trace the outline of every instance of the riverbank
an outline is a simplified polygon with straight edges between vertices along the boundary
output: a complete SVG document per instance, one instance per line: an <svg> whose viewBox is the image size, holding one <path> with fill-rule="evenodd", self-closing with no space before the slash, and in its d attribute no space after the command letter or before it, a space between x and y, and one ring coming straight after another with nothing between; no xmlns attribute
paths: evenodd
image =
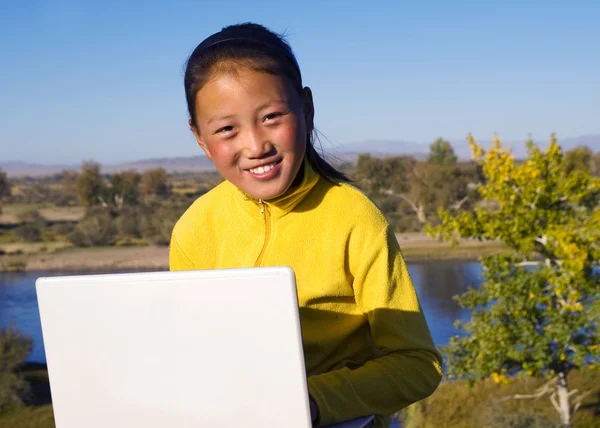
<svg viewBox="0 0 600 428"><path fill-rule="evenodd" d="M39 246L25 247L16 254L12 251L8 254L0 256L0 271L75 271L168 270L168 247L149 246L143 247L122 247L58 248L54 246ZM504 246L496 242L462 241L458 246L453 248L450 244L437 241L422 233L396 234L407 263L429 260L474 260L483 255L494 254L507 250Z"/></svg>

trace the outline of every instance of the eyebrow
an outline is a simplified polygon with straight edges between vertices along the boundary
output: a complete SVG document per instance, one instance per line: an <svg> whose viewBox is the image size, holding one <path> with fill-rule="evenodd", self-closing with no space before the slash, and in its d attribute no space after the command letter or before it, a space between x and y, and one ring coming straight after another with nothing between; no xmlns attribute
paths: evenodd
<svg viewBox="0 0 600 428"><path fill-rule="evenodd" d="M226 115L224 116L214 116L209 119L207 123L208 124L209 124L217 120L221 120L228 119L233 117L233 115Z"/></svg>

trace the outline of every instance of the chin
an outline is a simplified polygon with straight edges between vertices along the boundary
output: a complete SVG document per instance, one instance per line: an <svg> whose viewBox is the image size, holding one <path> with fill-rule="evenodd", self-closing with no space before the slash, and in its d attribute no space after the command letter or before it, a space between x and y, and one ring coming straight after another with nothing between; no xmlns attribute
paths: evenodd
<svg viewBox="0 0 600 428"><path fill-rule="evenodd" d="M263 189L253 192L251 188L247 193L254 197L256 199L261 199L266 201L274 199L284 194L288 190L290 186L289 185L284 187L278 186L277 188L267 189Z"/></svg>

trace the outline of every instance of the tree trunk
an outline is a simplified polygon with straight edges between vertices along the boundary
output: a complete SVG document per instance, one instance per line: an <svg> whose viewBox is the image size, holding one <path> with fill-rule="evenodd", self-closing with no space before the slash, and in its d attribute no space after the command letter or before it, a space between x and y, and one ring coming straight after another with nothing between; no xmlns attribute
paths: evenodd
<svg viewBox="0 0 600 428"><path fill-rule="evenodd" d="M567 380L565 372L560 372L556 381L556 386L558 398L558 405L561 421L563 428L571 428L571 413L569 401L569 394Z"/></svg>
<svg viewBox="0 0 600 428"><path fill-rule="evenodd" d="M419 205L417 211L417 217L419 221L421 224L425 224L427 223L427 219L425 214L424 207L421 205Z"/></svg>

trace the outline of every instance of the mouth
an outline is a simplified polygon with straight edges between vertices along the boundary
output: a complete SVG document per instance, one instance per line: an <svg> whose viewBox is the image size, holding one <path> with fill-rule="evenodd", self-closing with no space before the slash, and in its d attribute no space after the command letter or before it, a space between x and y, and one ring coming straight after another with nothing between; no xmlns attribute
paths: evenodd
<svg viewBox="0 0 600 428"><path fill-rule="evenodd" d="M267 181L277 177L280 172L282 163L282 159L274 161L252 168L246 170L248 174L255 179L263 181Z"/></svg>
<svg viewBox="0 0 600 428"><path fill-rule="evenodd" d="M254 168L248 169L249 172L255 175L262 175L267 173L277 166L277 165L281 163L281 160L277 160Z"/></svg>

